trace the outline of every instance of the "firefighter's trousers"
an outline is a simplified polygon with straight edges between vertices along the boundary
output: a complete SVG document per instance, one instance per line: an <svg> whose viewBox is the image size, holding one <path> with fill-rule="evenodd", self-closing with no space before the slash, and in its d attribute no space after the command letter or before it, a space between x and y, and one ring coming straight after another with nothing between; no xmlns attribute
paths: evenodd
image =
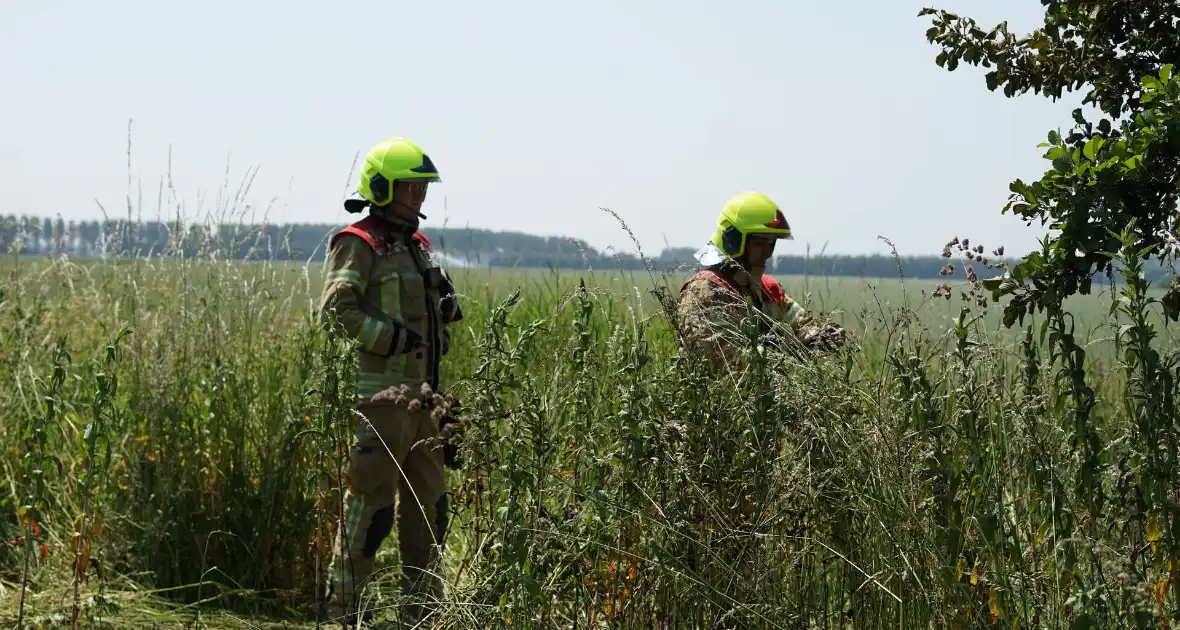
<svg viewBox="0 0 1180 630"><path fill-rule="evenodd" d="M395 514L402 569L402 593L408 595L408 615L419 619L443 593L439 562L441 541L436 506L445 491L443 455L437 423L426 410L410 411L404 402L371 401L357 407L364 418L356 418L355 441L350 455L349 487L345 494L344 514L334 542L328 611L331 616L353 615L360 610L366 583L373 575L375 554L394 526Z"/></svg>

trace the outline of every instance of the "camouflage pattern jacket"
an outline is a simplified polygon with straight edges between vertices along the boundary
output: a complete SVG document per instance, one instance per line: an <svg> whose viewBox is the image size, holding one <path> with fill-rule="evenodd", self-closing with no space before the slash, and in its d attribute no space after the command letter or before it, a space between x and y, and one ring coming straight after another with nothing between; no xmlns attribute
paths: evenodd
<svg viewBox="0 0 1180 630"><path fill-rule="evenodd" d="M732 362L736 350L744 342L745 334L741 321L749 315L747 307L751 307L758 322L758 333L768 345L778 345L783 336L801 341L814 324L812 316L784 291L780 283L771 276L763 275L758 286L753 284L751 276L738 269L716 264L697 272L681 288L678 312L684 334L685 346L690 350L703 352L714 361Z"/></svg>
<svg viewBox="0 0 1180 630"><path fill-rule="evenodd" d="M449 351L451 324L462 318L448 274L432 260L430 241L408 223L370 216L336 233L330 241L324 290L320 303L320 316L325 323L334 311L337 331L360 341L357 359L359 399L366 400L388 387L406 384L416 393L423 383L429 383L435 391L439 390L441 357Z"/></svg>

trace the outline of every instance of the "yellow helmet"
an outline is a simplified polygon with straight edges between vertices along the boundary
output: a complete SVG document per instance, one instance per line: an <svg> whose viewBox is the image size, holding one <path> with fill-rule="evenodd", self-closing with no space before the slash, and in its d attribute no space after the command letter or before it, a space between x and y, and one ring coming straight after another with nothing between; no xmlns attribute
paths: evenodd
<svg viewBox="0 0 1180 630"><path fill-rule="evenodd" d="M791 229L778 205L766 195L756 192L744 192L730 199L722 209L712 240L713 245L732 258L738 258L744 254L748 234L764 234L784 239L793 240Z"/></svg>
<svg viewBox="0 0 1180 630"><path fill-rule="evenodd" d="M359 176L358 191L370 204L380 207L387 205L392 201L395 182L404 181L437 182L441 181L438 171L429 157L418 145L404 138L391 138L376 145L367 154Z"/></svg>

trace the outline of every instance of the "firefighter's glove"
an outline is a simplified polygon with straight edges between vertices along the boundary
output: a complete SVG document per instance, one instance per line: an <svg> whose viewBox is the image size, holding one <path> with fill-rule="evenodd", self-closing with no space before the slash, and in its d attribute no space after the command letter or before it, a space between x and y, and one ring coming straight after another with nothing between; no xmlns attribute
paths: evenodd
<svg viewBox="0 0 1180 630"><path fill-rule="evenodd" d="M392 334L392 339L387 356L393 356L407 354L415 350L424 345L424 340L422 336L400 322L395 320L391 323L393 331Z"/></svg>
<svg viewBox="0 0 1180 630"><path fill-rule="evenodd" d="M460 321L463 317L462 312L455 294L449 294L442 297L439 301L439 307L444 319L448 323L452 323Z"/></svg>
<svg viewBox="0 0 1180 630"><path fill-rule="evenodd" d="M807 332L804 336L803 341L806 346L814 350L821 352L825 352L835 350L846 344L847 340L846 331L839 324L829 323L822 326L816 327Z"/></svg>

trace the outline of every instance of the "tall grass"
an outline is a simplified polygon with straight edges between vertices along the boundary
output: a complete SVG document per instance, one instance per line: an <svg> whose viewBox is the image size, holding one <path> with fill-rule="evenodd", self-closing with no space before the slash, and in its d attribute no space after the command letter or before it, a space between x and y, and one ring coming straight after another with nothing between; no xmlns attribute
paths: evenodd
<svg viewBox="0 0 1180 630"><path fill-rule="evenodd" d="M466 318L456 332L443 381L465 408L464 468L452 475L443 627L635 628L676 627L844 628L1011 627L1087 628L1154 627L1180 603L1176 379L1177 355L1137 274L1139 255L1125 249L1126 276L1114 294L1080 303L1089 327L1080 333L1068 312L1048 313L1011 334L997 330L995 315L970 300L945 300L922 291L826 289L858 341L841 353L804 359L760 348L754 338L732 339L747 355L740 369L720 374L679 349L672 299L683 277L456 272ZM3 501L0 616L27 626L127 627L283 621L315 626L353 422L348 346L325 336L313 320L320 279L315 265L224 262L213 242L184 244L204 255L186 260L145 258L87 262L9 259L0 286L0 377ZM380 615L396 616L396 551L388 540L370 602Z"/></svg>

